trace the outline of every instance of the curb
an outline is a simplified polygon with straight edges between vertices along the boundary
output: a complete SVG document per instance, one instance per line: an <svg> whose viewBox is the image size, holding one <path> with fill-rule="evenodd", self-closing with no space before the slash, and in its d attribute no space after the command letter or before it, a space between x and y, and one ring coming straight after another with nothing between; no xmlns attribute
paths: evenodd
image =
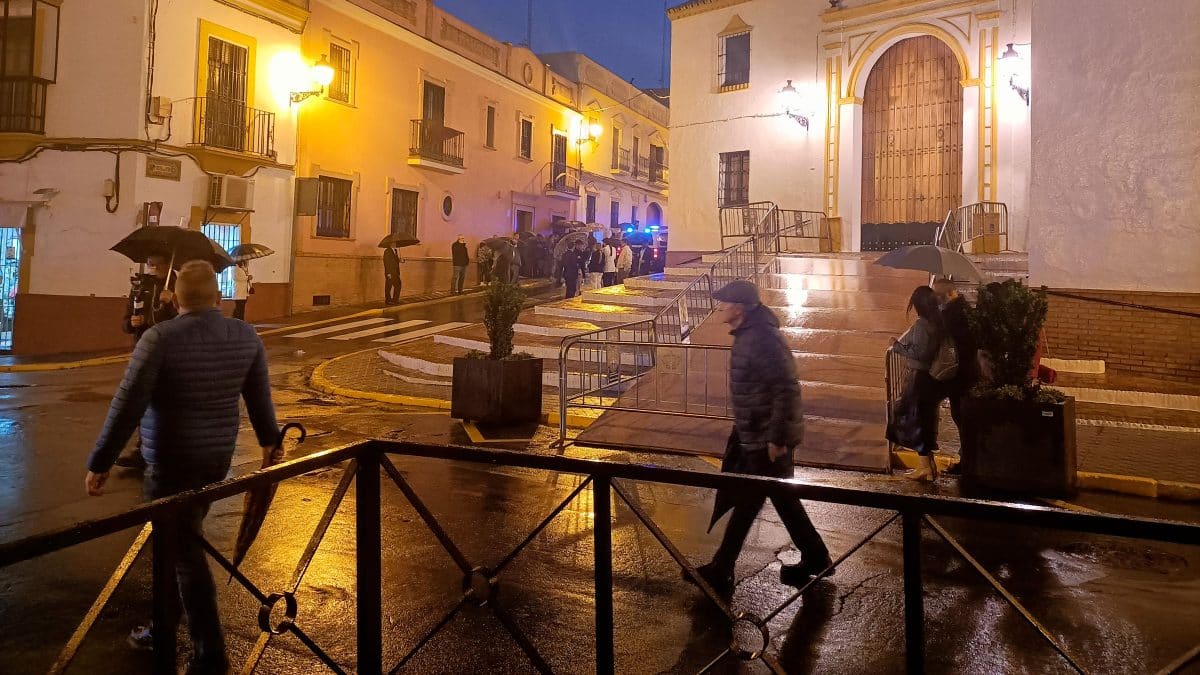
<svg viewBox="0 0 1200 675"><path fill-rule="evenodd" d="M370 348L365 350L339 356L325 361L316 367L309 379L310 386L316 390L327 394L362 400L367 400L385 403L450 411L451 401L443 399L376 392L355 389L334 384L324 374L325 369L339 359L359 354L368 351L374 351L378 348ZM567 426L571 428L587 428L595 419L591 417L567 414ZM558 424L559 416L556 410L545 414L547 425L553 426Z"/></svg>
<svg viewBox="0 0 1200 675"><path fill-rule="evenodd" d="M1188 502L1200 501L1200 484L1165 480L1137 476L1077 471L1077 484L1079 489L1108 492L1149 498ZM910 450L893 450L892 455L894 462L907 469L918 468L918 454ZM940 472L958 463L957 457L950 455L934 455Z"/></svg>
<svg viewBox="0 0 1200 675"><path fill-rule="evenodd" d="M105 357L99 357L74 361L0 365L0 372L41 372L67 370L95 366L118 364L126 361L130 358L131 354L125 354Z"/></svg>

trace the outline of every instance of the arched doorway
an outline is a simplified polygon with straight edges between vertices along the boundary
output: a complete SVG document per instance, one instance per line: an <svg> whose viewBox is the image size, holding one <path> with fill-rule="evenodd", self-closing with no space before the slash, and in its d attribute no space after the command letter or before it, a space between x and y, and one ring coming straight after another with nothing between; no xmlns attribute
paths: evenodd
<svg viewBox="0 0 1200 675"><path fill-rule="evenodd" d="M917 36L897 42L880 57L868 76L863 99L862 210L861 250L888 250L912 243L928 243L948 211L962 205L962 77L957 59L947 44L932 36Z"/></svg>
<svg viewBox="0 0 1200 675"><path fill-rule="evenodd" d="M647 208L647 226L662 226L662 209L657 203L651 202Z"/></svg>

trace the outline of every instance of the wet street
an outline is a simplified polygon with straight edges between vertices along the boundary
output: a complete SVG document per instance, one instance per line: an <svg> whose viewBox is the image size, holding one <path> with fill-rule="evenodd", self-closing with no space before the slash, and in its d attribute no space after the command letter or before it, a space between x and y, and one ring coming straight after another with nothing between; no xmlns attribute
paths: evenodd
<svg viewBox="0 0 1200 675"><path fill-rule="evenodd" d="M1200 548L946 519L939 521L1025 605L1089 672L1153 673L1200 643ZM555 673L593 672L593 493L586 487L500 574L497 595L483 608L469 602L405 663L404 673L536 673L512 634L522 635ZM88 498L83 489L84 465L123 367L106 367L0 376L0 543L123 510L141 499L137 475L116 473L104 498ZM897 522L885 530L768 623L771 652L789 673L891 673L905 670L900 528ZM262 532L241 569L268 594L296 586L297 625L341 667L352 671L355 659L355 489L351 487L307 567L299 564L346 468L343 463L283 483ZM631 673L690 673L700 671L730 643L726 622L698 590L681 580L677 564L627 506L614 497L613 540L616 670ZM928 527L923 540L928 673L1066 673L1072 667ZM495 568L584 478L577 475L396 456L394 463L472 566ZM42 673L50 667L138 533L130 530L0 571L0 673ZM371 347L375 334L345 341L320 335L266 337L279 420L303 422L310 437L291 457L370 438L470 444L463 427L443 412L342 399L317 393L307 387L307 375L325 358ZM407 654L462 598L462 574L402 493L385 477L382 484L384 663L389 668ZM100 615L67 673L150 673L149 654L131 652L123 640L131 627L149 617L149 555L142 555ZM712 502L711 491L623 481L621 487L692 563L705 562L716 547L723 524L706 533ZM788 599L791 589L778 583L779 566L798 558L773 510L767 507L751 533L737 570L733 609L765 615ZM258 602L219 570L216 575L231 660L238 665L256 648ZM892 515L867 508L809 503L809 511L836 558ZM1079 508L1194 521L1200 519L1196 506L1087 493L1073 503ZM324 666L295 635L281 635L267 643L258 671L274 673L321 673ZM701 458L570 447L567 456L714 472L713 464ZM479 298L402 309L394 318L436 326L478 321ZM808 469L797 471L801 479L889 492L921 490L899 477ZM231 549L243 500L238 496L216 503L207 521L208 539L224 553ZM543 426L521 441L515 431L489 446L552 455L555 432ZM246 427L234 462L238 475L254 469L260 452ZM762 663L725 658L711 672L768 672ZM952 496L948 481L932 490Z"/></svg>

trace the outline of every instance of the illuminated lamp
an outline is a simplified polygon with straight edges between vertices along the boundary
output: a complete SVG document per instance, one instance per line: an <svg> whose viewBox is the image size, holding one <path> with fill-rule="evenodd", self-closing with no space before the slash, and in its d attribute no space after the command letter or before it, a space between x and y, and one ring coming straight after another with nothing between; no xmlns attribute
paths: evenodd
<svg viewBox="0 0 1200 675"><path fill-rule="evenodd" d="M327 59L327 55L323 54L320 60L310 68L309 75L312 82L317 88L305 91L291 92L289 97L290 103L298 103L310 97L320 95L333 81L335 74L334 69Z"/></svg>

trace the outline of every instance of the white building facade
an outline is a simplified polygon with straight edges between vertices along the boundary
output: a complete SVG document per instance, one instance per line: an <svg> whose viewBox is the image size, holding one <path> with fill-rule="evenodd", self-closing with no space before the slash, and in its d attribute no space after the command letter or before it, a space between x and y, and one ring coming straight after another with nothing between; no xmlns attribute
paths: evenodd
<svg viewBox="0 0 1200 675"><path fill-rule="evenodd" d="M301 2L216 1L212 0L68 2L38 0L36 21L27 22L15 12L31 3L8 2L8 40L15 42L18 29L29 34L36 51L32 88L8 67L4 79L6 116L0 123L0 215L6 236L6 260L15 273L5 295L6 348L18 355L127 348L131 340L120 328L135 263L108 248L142 225L180 226L204 230L227 247L252 240L274 248L276 255L254 263L256 294L249 317L283 315L289 271L296 129L287 94L292 85L281 73L298 60L300 31L307 14ZM217 208L210 204L214 177L228 193L252 185L245 195L232 195Z"/></svg>

